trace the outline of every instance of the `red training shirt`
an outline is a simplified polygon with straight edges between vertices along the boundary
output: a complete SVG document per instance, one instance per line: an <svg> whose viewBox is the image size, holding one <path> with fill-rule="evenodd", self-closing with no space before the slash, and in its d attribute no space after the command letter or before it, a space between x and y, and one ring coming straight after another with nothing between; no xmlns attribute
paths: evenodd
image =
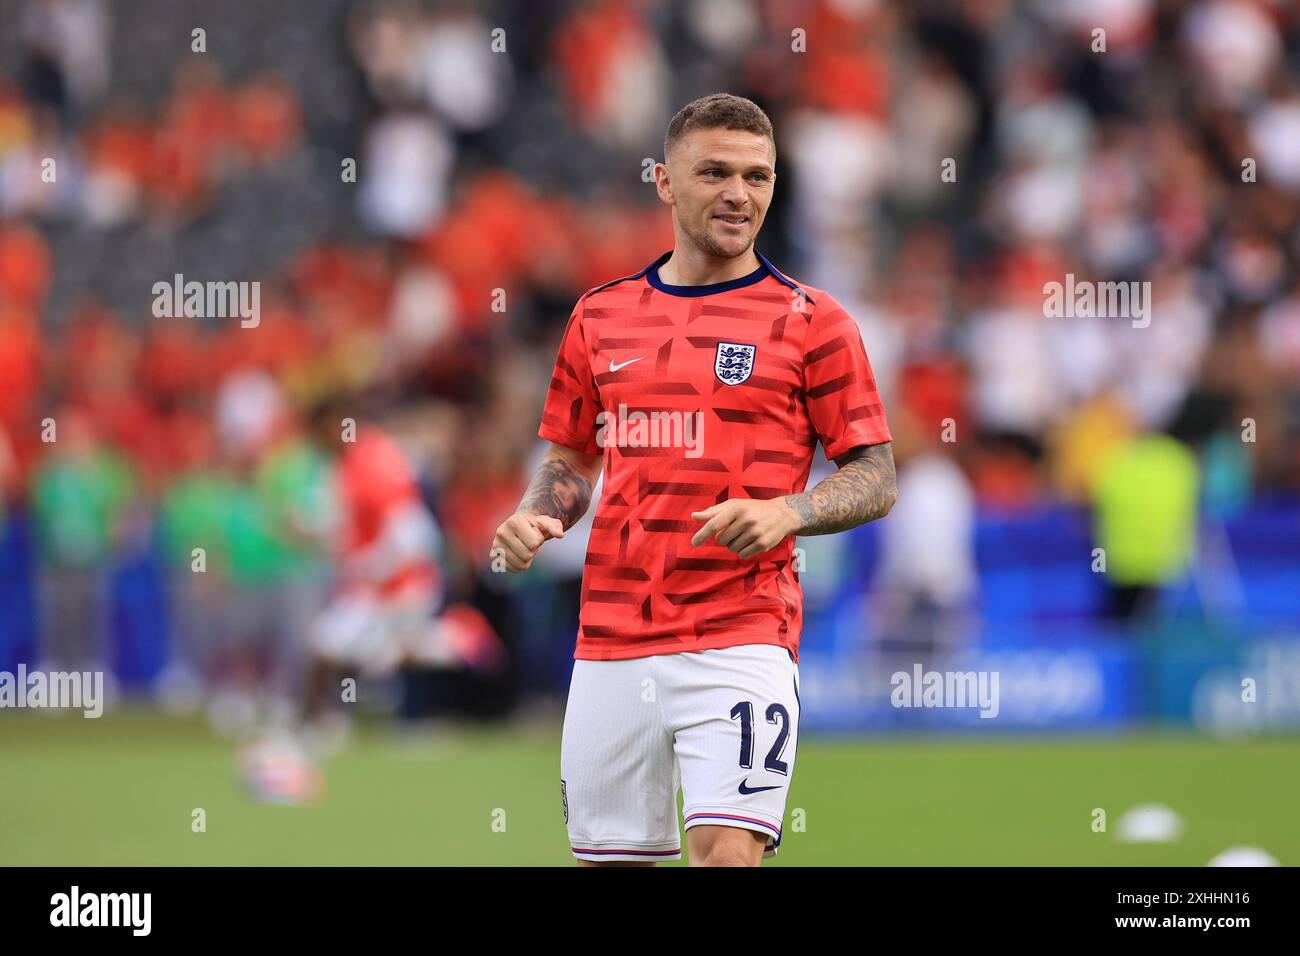
<svg viewBox="0 0 1300 956"><path fill-rule="evenodd" d="M545 404L539 437L604 459L604 492L597 508L585 563L576 659L608 660L754 644L774 644L788 649L796 661L802 622L802 593L792 563L793 535L763 554L744 561L713 540L694 548L690 540L703 524L690 514L732 498L772 499L804 491L818 440L831 460L858 446L890 442L891 436L857 324L830 294L785 277L761 254L759 269L737 280L702 286L668 286L657 276L667 252L644 271L584 293L568 320Z"/></svg>

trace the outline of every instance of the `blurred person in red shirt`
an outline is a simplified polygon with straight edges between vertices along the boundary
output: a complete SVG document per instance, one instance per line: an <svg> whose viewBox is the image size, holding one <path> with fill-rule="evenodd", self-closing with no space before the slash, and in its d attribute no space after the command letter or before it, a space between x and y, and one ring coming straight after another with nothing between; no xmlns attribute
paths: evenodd
<svg viewBox="0 0 1300 956"><path fill-rule="evenodd" d="M443 573L436 558L442 533L422 496L412 463L392 436L373 417L361 412L362 402L336 399L318 405L311 415L311 436L317 448L335 462L333 486L337 510L329 534L335 561L333 596L312 627L304 702L308 734L326 746L336 742L348 723L332 699L340 695L340 678L346 674L373 677L389 676L401 666L438 656L438 629L433 625L444 599Z"/></svg>
<svg viewBox="0 0 1300 956"><path fill-rule="evenodd" d="M302 126L301 107L291 87L279 76L273 72L266 72L253 77L236 91L234 104L235 142L244 155L252 162L259 165L269 165L281 158L297 144Z"/></svg>
<svg viewBox="0 0 1300 956"><path fill-rule="evenodd" d="M39 308L44 305L53 277L53 262L47 244L38 231L20 221L7 221L0 219L0 304L18 308Z"/></svg>

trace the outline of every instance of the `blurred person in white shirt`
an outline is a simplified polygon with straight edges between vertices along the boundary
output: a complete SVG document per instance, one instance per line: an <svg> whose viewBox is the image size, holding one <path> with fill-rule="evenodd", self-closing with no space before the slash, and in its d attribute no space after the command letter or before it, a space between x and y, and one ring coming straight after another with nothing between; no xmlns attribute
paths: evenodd
<svg viewBox="0 0 1300 956"><path fill-rule="evenodd" d="M877 599L881 661L885 673L918 661L927 664L956 650L965 631L965 613L975 596L978 585L974 551L976 504L974 490L956 459L955 444L942 442L939 435L924 436L918 428L906 427L907 440L902 444L898 477L900 493L889 522L881 523L882 546L881 561L873 586Z"/></svg>

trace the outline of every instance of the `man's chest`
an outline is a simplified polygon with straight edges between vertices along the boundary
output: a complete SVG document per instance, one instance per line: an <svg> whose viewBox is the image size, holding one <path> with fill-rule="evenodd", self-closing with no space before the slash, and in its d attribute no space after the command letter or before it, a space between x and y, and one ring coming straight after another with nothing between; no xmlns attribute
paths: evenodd
<svg viewBox="0 0 1300 956"><path fill-rule="evenodd" d="M619 409L701 411L716 424L786 420L802 407L803 370L802 347L807 327L801 315L774 310L770 313L717 306L697 306L687 312L589 317L587 327L592 371L601 407L612 414Z"/></svg>

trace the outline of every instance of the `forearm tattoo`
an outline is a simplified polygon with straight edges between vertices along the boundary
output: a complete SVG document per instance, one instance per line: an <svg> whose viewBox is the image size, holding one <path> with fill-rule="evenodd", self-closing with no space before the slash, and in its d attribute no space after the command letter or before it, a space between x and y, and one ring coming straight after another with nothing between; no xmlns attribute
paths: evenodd
<svg viewBox="0 0 1300 956"><path fill-rule="evenodd" d="M516 512L551 516L560 519L566 531L587 512L592 497L594 482L581 474L564 458L556 454L550 454L538 469L526 491Z"/></svg>
<svg viewBox="0 0 1300 956"><path fill-rule="evenodd" d="M801 524L796 534L808 536L840 532L877 519L888 513L897 496L895 468L890 442L855 449L836 460L840 469L818 483L814 488L801 494L786 496L785 501L799 516Z"/></svg>

